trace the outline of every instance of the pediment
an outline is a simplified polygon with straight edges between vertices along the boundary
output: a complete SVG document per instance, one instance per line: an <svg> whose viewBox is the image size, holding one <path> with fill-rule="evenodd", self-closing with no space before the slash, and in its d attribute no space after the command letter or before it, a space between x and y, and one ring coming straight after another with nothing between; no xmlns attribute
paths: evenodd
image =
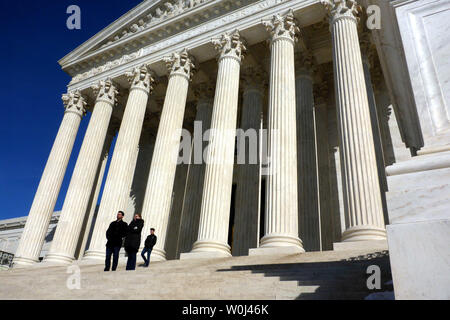
<svg viewBox="0 0 450 320"><path fill-rule="evenodd" d="M135 59L139 54L139 49L189 29L204 22L244 6L259 1L257 0L146 0L121 17L63 58L59 62L63 69L72 76L84 72L88 72L91 68L109 64L119 63L121 59Z"/></svg>
<svg viewBox="0 0 450 320"><path fill-rule="evenodd" d="M231 30L240 26L245 26L239 29L244 39L251 45L265 40L268 35L260 20L279 12L293 9L302 25L307 26L323 20L325 12L318 0L298 0L293 2L289 0L182 0L161 0L147 0L130 11L66 56L60 62L62 69L72 77L72 81L67 86L71 89L84 89L90 86L91 82L109 76L114 78L119 77L131 68L143 63L151 63L153 71L159 76L165 76L167 71L162 60L164 56L171 54L175 50L189 49L190 53L201 63L214 58L217 54L211 42L211 38L220 36L224 30ZM179 3L180 7L171 7L175 3ZM169 10L162 15L163 8ZM155 21L153 13L157 14Z"/></svg>
<svg viewBox="0 0 450 320"><path fill-rule="evenodd" d="M68 64L75 62L92 53L107 41L107 39L122 32L126 29L135 21L140 19L146 15L148 15L153 8L159 6L157 5L165 1L163 0L146 0L126 13L85 42L68 54L58 61L63 68Z"/></svg>

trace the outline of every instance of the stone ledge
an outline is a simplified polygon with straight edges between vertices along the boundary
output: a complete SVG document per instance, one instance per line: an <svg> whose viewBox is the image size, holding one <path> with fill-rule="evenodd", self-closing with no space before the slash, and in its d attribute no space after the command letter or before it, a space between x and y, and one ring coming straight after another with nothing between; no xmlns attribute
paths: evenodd
<svg viewBox="0 0 450 320"><path fill-rule="evenodd" d="M333 250L336 251L340 251L361 250L371 249L376 250L388 250L388 244L387 240L369 240L367 241L355 241L341 242L333 243Z"/></svg>
<svg viewBox="0 0 450 320"><path fill-rule="evenodd" d="M212 252L195 252L181 253L180 256L179 260L201 259L219 259L228 258L232 256L226 256L222 253L220 252L216 252L210 251Z"/></svg>
<svg viewBox="0 0 450 320"><path fill-rule="evenodd" d="M285 247L263 247L251 249L249 251L249 256L267 256L286 255L291 255L304 253L304 252L301 248L294 246L289 246Z"/></svg>

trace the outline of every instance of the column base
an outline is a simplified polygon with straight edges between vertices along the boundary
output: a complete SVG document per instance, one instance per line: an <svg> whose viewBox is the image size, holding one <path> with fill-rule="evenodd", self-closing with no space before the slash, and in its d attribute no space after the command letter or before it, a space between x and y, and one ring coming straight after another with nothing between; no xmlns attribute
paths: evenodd
<svg viewBox="0 0 450 320"><path fill-rule="evenodd" d="M260 243L260 248L277 248L290 247L294 247L298 248L301 252L305 252L304 247L303 249L302 241L297 237L289 235L272 233L272 234L265 235L261 240Z"/></svg>
<svg viewBox="0 0 450 320"><path fill-rule="evenodd" d="M44 259L43 263L47 264L58 265L71 265L75 260L75 258L67 255L55 253L49 253Z"/></svg>
<svg viewBox="0 0 450 320"><path fill-rule="evenodd" d="M373 226L356 226L347 229L343 232L342 237L342 242L357 241L382 240L387 240L386 229Z"/></svg>
<svg viewBox="0 0 450 320"><path fill-rule="evenodd" d="M15 257L13 260L13 268L24 268L32 266L37 263L39 263L39 261L37 258L36 260L34 259L22 257Z"/></svg>
<svg viewBox="0 0 450 320"><path fill-rule="evenodd" d="M90 261L102 261L104 262L106 258L106 249L105 247L105 251L101 251L91 250L86 251L82 259L81 260L85 261L89 260Z"/></svg>
<svg viewBox="0 0 450 320"><path fill-rule="evenodd" d="M191 259L205 259L220 258L224 258L231 257L231 250L230 245L215 241L201 240L194 243L192 251L188 253L182 253L180 256L180 260Z"/></svg>
<svg viewBox="0 0 450 320"><path fill-rule="evenodd" d="M162 261L167 261L166 257L166 253L165 250L158 248L154 247L156 248L153 248L150 258L150 262L155 261L161 262ZM141 252L142 252L144 248L142 247L143 248L139 248L138 255L140 258Z"/></svg>

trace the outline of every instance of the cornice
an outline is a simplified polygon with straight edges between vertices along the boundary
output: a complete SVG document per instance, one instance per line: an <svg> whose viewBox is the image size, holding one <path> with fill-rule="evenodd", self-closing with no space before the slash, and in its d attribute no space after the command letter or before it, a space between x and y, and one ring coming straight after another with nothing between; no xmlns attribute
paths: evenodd
<svg viewBox="0 0 450 320"><path fill-rule="evenodd" d="M64 58L60 60L61 67L66 70L71 67L81 62L89 61L89 59L93 59L101 55L107 55L113 50L118 50L123 51L123 47L133 47L134 42L142 43L143 40L146 45L152 45L153 40L149 41L149 39L155 39L154 44L162 39L156 39L158 33L165 34L165 37L170 37L180 33L180 26L186 26L186 19L199 20L196 24L190 23L190 26L197 26L203 23L197 16L209 9L219 10L225 8L225 9L219 17L227 14L227 13L252 3L258 2L258 0L202 0L202 2L191 8L187 8L183 12L165 19L156 24L152 24L142 30L136 32L131 35L113 42L111 44L88 51L100 45L109 38L120 31L130 28L128 25L142 17L147 16L151 10L158 8L169 1L153 2L151 6L143 7L139 7L140 11L138 15L123 16L119 19L121 24L114 23L101 32L102 36L90 38L96 42L89 40L73 52L78 51L79 59L64 60ZM204 18L208 19L210 14L206 13ZM166 34L169 28L172 32L171 34ZM134 12L136 8L132 10Z"/></svg>
<svg viewBox="0 0 450 320"><path fill-rule="evenodd" d="M25 224L26 224L27 216L16 218L4 220L0 220L0 231L4 231L14 229L24 228ZM51 218L50 224L54 224L58 222L59 220L60 215L60 211L58 211L53 214Z"/></svg>
<svg viewBox="0 0 450 320"><path fill-rule="evenodd" d="M164 0L147 0L138 5L123 15L103 29L96 34L85 42L76 48L68 54L59 60L58 63L63 67L67 64L71 62L74 57L78 56L94 47L101 41L123 25L135 19L142 14L143 11L147 11L156 5Z"/></svg>
<svg viewBox="0 0 450 320"><path fill-rule="evenodd" d="M261 0L256 2L192 28L142 48L137 48L136 54L131 58L125 59L124 57L116 63L109 63L110 66L94 72L89 71L80 79L69 84L69 89L72 90L78 89L83 90L87 88L94 82L109 77L113 79L122 75L128 70L144 63L150 65L162 61L164 57L174 52L183 50L185 47L189 50L203 45L210 44L211 39L220 37L225 32L230 32L236 29L241 31L261 24L262 20L271 18L274 14L292 9L295 12L311 6L316 5L317 15L322 17L325 13L325 11L320 4L320 0ZM305 17L311 23L311 10L305 10ZM301 26L304 19L299 20ZM90 70L99 69L98 67Z"/></svg>

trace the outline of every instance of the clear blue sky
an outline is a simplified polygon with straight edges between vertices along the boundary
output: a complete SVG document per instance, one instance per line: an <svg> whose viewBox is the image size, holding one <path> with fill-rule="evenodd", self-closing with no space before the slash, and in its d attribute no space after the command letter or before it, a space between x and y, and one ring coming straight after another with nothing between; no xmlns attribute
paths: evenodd
<svg viewBox="0 0 450 320"><path fill-rule="evenodd" d="M0 1L0 22L2 33L0 56L2 74L0 78L0 103L1 107L0 126L0 149L2 153L0 159L0 220L27 215L63 115L61 96L71 78L63 72L57 62L61 58L122 15L137 5L141 0L86 0L79 1L53 0L35 1L34 0ZM78 135L55 210L61 209L66 192L89 118L84 118ZM78 5L81 9L81 30L69 30L66 26L67 17L66 10L69 5Z"/></svg>

